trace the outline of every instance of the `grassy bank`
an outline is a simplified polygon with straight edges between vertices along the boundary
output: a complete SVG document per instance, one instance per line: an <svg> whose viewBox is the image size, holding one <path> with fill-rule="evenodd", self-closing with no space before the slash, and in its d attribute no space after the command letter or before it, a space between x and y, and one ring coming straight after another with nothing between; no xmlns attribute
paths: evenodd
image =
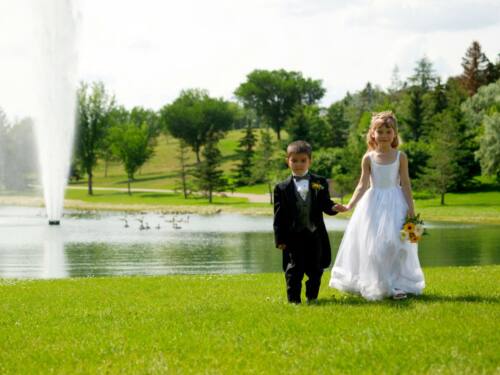
<svg viewBox="0 0 500 375"><path fill-rule="evenodd" d="M38 281L0 280L0 374L34 373L215 373L436 373L455 374L498 373L500 369L500 332L497 325L500 313L500 266L460 268L430 268L425 271L428 286L424 295L404 301L366 302L358 297L346 296L328 289L325 275L318 305L293 306L285 303L283 274L205 276L127 277Z"/></svg>
<svg viewBox="0 0 500 375"><path fill-rule="evenodd" d="M188 212L201 214L223 212L235 212L245 214L255 214L272 215L272 206L267 203L251 203L245 198L233 197L229 194L225 197L214 197L214 204L209 204L206 198L192 196L185 200L180 194L148 192L137 192L130 196L125 192L119 191L106 191L96 190L94 196L88 196L85 190L77 190L67 189L65 207L71 209L94 210L139 211L156 210L175 212ZM416 199L416 211L421 213L424 221L438 221L472 223L489 224L500 224L500 192L482 192L478 193L447 194L447 205L441 206L438 198ZM0 196L0 204L7 205L19 205L42 206L44 201L39 197L29 196ZM348 218L350 214L341 214L339 217Z"/></svg>
<svg viewBox="0 0 500 375"><path fill-rule="evenodd" d="M272 205L265 203L249 203L245 198L221 197L215 197L212 206L203 197L191 197L185 200L180 194L148 193L135 193L131 196L124 192L96 191L94 196L88 196L84 190L67 190L66 198L75 202L68 202L65 207L109 208L132 209L140 207L146 209L154 207L158 209L165 208L172 210L179 209L184 206L187 211L206 212L205 210L248 213L272 214ZM423 199L416 199L416 211L421 213L425 221L444 221L500 224L500 192L480 192L478 193L448 194L446 206L440 206L439 198ZM85 202L84 206L77 202Z"/></svg>

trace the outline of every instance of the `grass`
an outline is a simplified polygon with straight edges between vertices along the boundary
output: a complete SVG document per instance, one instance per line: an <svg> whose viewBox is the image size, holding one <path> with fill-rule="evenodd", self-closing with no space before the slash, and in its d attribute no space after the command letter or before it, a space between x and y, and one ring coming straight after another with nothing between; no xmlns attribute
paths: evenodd
<svg viewBox="0 0 500 375"><path fill-rule="evenodd" d="M106 204L106 209L132 209L136 206L146 210L149 206L171 208L182 206L190 207L191 211L199 208L204 209L209 207L215 210L229 211L247 213L272 214L272 206L267 203L249 203L246 198L238 198L229 196L223 197L215 196L213 204L209 204L206 198L193 196L185 200L181 194L169 193L159 193L137 192L130 196L124 192L102 191L96 190L93 196L88 196L85 190L77 190L67 189L66 194L66 199L85 202L87 208L99 208L99 204ZM476 193L446 194L446 206L441 206L438 197L427 199L417 199L415 203L417 212L427 221L468 222L490 224L500 224L500 192L480 192ZM67 202L66 207L79 207L73 202ZM341 217L348 217L349 214L342 214ZM253 192L248 189L247 193ZM345 197L344 202L349 200Z"/></svg>
<svg viewBox="0 0 500 375"><path fill-rule="evenodd" d="M191 196L185 200L182 194L174 193L140 192L136 192L129 196L127 192L117 191L113 191L95 190L93 195L89 196L85 190L81 190L67 189L65 196L66 199L65 208L72 208L100 209L99 208L124 210L138 210L157 209L174 210L204 213L208 211L233 211L244 213L272 213L272 208L270 204L262 203L249 203L247 198L231 197L213 196L213 204L208 203L208 198L200 196Z"/></svg>
<svg viewBox="0 0 500 375"><path fill-rule="evenodd" d="M158 139L157 145L155 149L155 154L140 170L135 176L137 181L132 184L137 188L152 188L173 189L178 182L178 176L179 164L177 157L179 144L178 140L170 136L161 135ZM115 161L108 164L107 175L105 178L105 166L103 162L99 162L94 171L94 185L104 187L126 187L127 183L127 179L123 167L120 163ZM232 130L227 133L225 138L219 142L219 146L223 159L221 169L229 175L236 165L236 151L239 141L244 135L244 130ZM196 161L195 153L189 149L187 160L188 165L194 166ZM80 181L71 183L77 185L86 185L86 179ZM259 133L257 130L255 133L258 139Z"/></svg>
<svg viewBox="0 0 500 375"><path fill-rule="evenodd" d="M423 218L432 221L476 222L483 223L500 224L500 192L473 192L471 193L448 193L445 197L445 206L440 205L440 198L436 197L429 199L416 200L416 211L421 213Z"/></svg>
<svg viewBox="0 0 500 375"><path fill-rule="evenodd" d="M296 306L285 303L283 274L128 277L52 280L0 280L0 338L0 374L37 373L197 373L215 374L224 373L301 373L414 373L465 374L498 373L500 369L500 332L498 328L500 293L500 266L479 267L430 268L424 270L428 286L424 295L404 301L366 302L359 297L343 295L328 289L325 274L318 304Z"/></svg>

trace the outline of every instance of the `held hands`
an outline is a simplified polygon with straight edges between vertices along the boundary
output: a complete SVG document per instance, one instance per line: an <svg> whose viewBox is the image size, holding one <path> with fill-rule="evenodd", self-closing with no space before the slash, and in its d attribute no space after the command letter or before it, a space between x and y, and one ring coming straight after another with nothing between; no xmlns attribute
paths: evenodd
<svg viewBox="0 0 500 375"><path fill-rule="evenodd" d="M334 209L338 212L346 212L352 209L353 208L348 205L339 204L335 204Z"/></svg>
<svg viewBox="0 0 500 375"><path fill-rule="evenodd" d="M279 244L278 243L277 248L281 250L285 250L286 248L286 244Z"/></svg>

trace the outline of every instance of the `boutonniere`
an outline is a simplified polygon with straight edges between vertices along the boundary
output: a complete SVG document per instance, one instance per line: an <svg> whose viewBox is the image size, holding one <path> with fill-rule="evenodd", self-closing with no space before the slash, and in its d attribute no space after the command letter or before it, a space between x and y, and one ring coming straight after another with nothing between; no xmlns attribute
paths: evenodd
<svg viewBox="0 0 500 375"><path fill-rule="evenodd" d="M320 183L316 182L312 182L311 184L311 188L315 190L316 191L318 191L324 189L324 188Z"/></svg>

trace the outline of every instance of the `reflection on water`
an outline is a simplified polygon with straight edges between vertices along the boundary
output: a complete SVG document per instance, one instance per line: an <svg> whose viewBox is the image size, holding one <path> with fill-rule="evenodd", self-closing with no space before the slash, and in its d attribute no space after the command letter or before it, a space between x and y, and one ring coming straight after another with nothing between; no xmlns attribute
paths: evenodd
<svg viewBox="0 0 500 375"><path fill-rule="evenodd" d="M231 215L193 216L175 216L149 213L140 215L101 213L82 214L74 213L64 216L61 226L48 226L40 211L32 208L0 207L0 277L43 278L57 278L114 275L149 275L191 273L247 273L276 272L281 270L281 256L279 251L273 248L272 217ZM422 266L500 264L499 226L449 224L429 225L429 236L425 237L419 249ZM329 217L326 222L335 256L347 221Z"/></svg>
<svg viewBox="0 0 500 375"><path fill-rule="evenodd" d="M63 239L59 230L55 227L47 226L45 236L43 243L43 253L42 278L64 278L69 276L66 268L67 263Z"/></svg>

